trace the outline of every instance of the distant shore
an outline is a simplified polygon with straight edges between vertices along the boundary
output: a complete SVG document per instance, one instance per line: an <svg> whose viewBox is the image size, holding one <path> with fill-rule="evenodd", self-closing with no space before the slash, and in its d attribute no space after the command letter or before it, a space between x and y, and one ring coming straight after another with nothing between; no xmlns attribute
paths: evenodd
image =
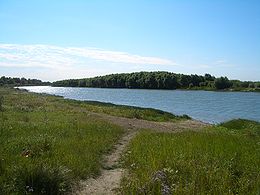
<svg viewBox="0 0 260 195"><path fill-rule="evenodd" d="M166 90L170 91L170 90L191 91L205 91L222 92L260 92L260 89L248 89L250 88L236 89L234 88L218 90L216 89L198 88L187 88L169 89L155 89L137 88L128 88L104 87L89 87L75 86L72 88L91 88L108 89L127 89L132 90L130 89L137 90ZM16 88L23 87L34 87L39 85L30 85L22 86L18 85L20 86L6 86L8 87L12 87ZM73 87L71 86L59 86L45 85L41 85L39 86L54 87Z"/></svg>
<svg viewBox="0 0 260 195"><path fill-rule="evenodd" d="M107 88L119 88L142 89L183 89L192 90L196 89L205 90L221 90L244 91L260 91L260 81L250 81L230 80L226 77L216 77L207 73L203 76L194 74L188 75L162 71L156 71L154 72L138 72L128 73L112 74L103 76L99 76L91 78L71 79L56 81L51 84L52 86L71 87L84 87Z"/></svg>

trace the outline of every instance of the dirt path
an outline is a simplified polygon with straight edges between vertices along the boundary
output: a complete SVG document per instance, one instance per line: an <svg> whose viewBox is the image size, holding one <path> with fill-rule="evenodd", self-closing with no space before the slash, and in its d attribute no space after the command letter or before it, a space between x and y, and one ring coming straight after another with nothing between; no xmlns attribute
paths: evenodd
<svg viewBox="0 0 260 195"><path fill-rule="evenodd" d="M122 117L114 116L98 113L92 113L90 114L99 117L112 123L120 126L124 128L125 129L133 129L137 130L144 129L149 129L161 132L170 132L183 131L188 129L191 130L191 129L195 131L207 126L210 126L210 124L205 123L195 120L184 120L173 122L156 122L133 118L126 118Z"/></svg>
<svg viewBox="0 0 260 195"><path fill-rule="evenodd" d="M125 170L119 166L119 162L121 155L125 149L125 148L131 139L136 135L137 131L136 131L132 129L128 129L126 133L114 147L114 151L110 154L104 157L103 168L102 168L100 176L97 178L91 178L86 181L81 182L81 191L76 192L75 194L81 194L79 195L88 194L96 194L100 195L105 194L111 195L112 194L116 194L116 190L118 189L120 185L120 181L122 177L125 172Z"/></svg>
<svg viewBox="0 0 260 195"><path fill-rule="evenodd" d="M79 195L92 194L102 195L103 194L116 194L116 190L119 188L121 179L126 170L120 167L119 164L120 158L127 146L131 139L137 134L138 130L143 129L151 129L156 131L165 132L173 132L184 131L185 129L189 129L198 130L209 125L207 124L193 120L189 120L172 123L173 122L155 122L137 119L133 119L113 116L104 114L96 113L88 113L91 115L96 116L105 120L109 121L114 124L118 125L126 129L126 133L124 135L114 147L114 150L108 155L104 156L103 165L100 176L97 178L91 178L85 181L82 181L80 185L81 186L81 190L74 193Z"/></svg>

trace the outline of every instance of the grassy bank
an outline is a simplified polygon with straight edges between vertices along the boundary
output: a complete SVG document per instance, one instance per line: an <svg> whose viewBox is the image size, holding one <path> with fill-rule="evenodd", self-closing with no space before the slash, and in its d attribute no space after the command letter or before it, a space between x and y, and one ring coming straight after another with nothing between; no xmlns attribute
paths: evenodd
<svg viewBox="0 0 260 195"><path fill-rule="evenodd" d="M110 103L104 103L100 102L90 101L81 102L77 101L80 105L90 111L108 114L110 115L124 117L129 118L133 118L142 119L150 121L164 122L168 121L175 122L175 121L191 119L188 115L175 115L168 112L163 111L151 108L143 108L131 106L117 105Z"/></svg>
<svg viewBox="0 0 260 195"><path fill-rule="evenodd" d="M129 175L122 180L122 192L129 194L256 194L260 193L260 139L259 135L260 129L260 124L258 123L245 120L234 120L227 123L224 123L218 126L207 128L200 132L183 132L174 134L168 133L156 133L145 130L136 137L130 144L128 153L123 158L123 164L129 171Z"/></svg>
<svg viewBox="0 0 260 195"><path fill-rule="evenodd" d="M100 170L102 155L108 152L119 138L124 133L123 129L102 120L88 113L90 111L109 114L131 118L137 118L155 121L170 121L183 120L190 117L184 116L177 116L158 110L116 105L97 102L86 102L71 100L66 100L61 97L31 93L26 91L8 88L0 88L0 194L62 194L70 191L72 186L79 180L98 175Z"/></svg>
<svg viewBox="0 0 260 195"><path fill-rule="evenodd" d="M63 99L63 97L57 97L52 100L58 105L63 106L64 103L69 106L73 109L85 109L88 111L90 111L98 113L102 113L115 116L130 118L134 118L146 120L150 121L163 122L169 121L173 122L181 120L185 120L190 119L192 118L187 115L175 115L171 113L156 109L150 108L144 108L132 106L120 105L95 101L81 101L75 100ZM24 93L26 93L25 90Z"/></svg>
<svg viewBox="0 0 260 195"><path fill-rule="evenodd" d="M51 96L33 94L12 89L0 88L0 95L2 99L0 117L0 194L60 194L70 190L71 186L80 179L84 179L98 174L100 169L101 163L100 163L102 154L107 153L122 134L123 130L116 126L94 117L89 116L84 110L74 106L68 101L64 101L60 98Z"/></svg>

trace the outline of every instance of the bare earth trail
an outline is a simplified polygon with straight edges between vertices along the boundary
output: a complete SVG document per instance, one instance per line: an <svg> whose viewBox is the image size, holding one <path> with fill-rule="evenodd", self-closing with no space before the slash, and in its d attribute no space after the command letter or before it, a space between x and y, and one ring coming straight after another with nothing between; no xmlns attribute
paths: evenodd
<svg viewBox="0 0 260 195"><path fill-rule="evenodd" d="M187 129L192 129L195 131L210 125L202 122L193 120L189 120L174 122L156 122L137 119L126 118L97 113L90 112L89 114L108 121L112 123L120 126L124 128L126 132L116 145L111 153L103 157L103 167L100 176L96 178L91 178L85 181L82 181L80 185L80 191L73 192L73 194L83 195L84 194L95 194L99 195L106 194L116 194L117 189L120 187L120 181L124 173L126 173L126 170L120 167L119 162L121 156L125 150L127 145L140 129L151 129L160 132L175 132L184 131Z"/></svg>

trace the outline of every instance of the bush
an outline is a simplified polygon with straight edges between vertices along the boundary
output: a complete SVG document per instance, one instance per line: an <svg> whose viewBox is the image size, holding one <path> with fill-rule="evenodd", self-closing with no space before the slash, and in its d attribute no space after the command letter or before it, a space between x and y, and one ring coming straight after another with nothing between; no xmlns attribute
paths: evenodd
<svg viewBox="0 0 260 195"><path fill-rule="evenodd" d="M241 87L246 88L248 88L250 83L246 81L241 83Z"/></svg>
<svg viewBox="0 0 260 195"><path fill-rule="evenodd" d="M232 85L232 81L231 83L227 77L221 77L214 80L216 81L214 82L216 90L217 89L223 89L230 88Z"/></svg>
<svg viewBox="0 0 260 195"><path fill-rule="evenodd" d="M248 87L251 88L255 88L255 84L254 83L250 83Z"/></svg>

